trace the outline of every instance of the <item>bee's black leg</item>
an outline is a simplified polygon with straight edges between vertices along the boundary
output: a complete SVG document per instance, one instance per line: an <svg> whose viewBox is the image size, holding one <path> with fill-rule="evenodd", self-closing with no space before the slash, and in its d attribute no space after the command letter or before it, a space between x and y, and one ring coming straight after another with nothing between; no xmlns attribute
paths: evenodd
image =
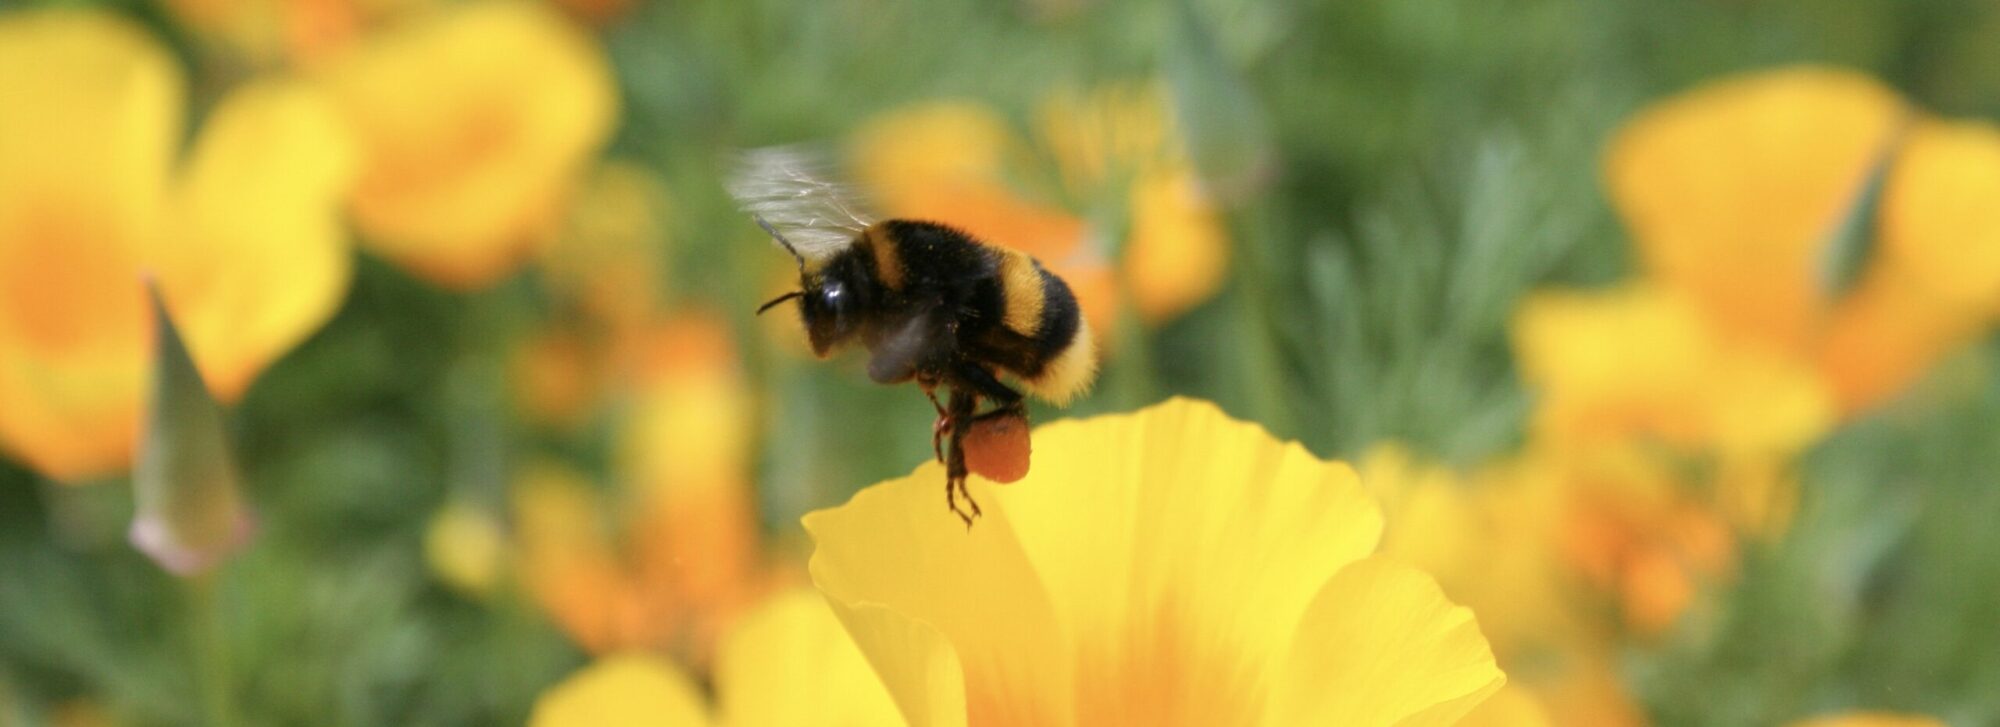
<svg viewBox="0 0 2000 727"><path fill-rule="evenodd" d="M977 396L955 386L951 394L947 418L951 421L949 434L950 454L946 461L947 473L947 495L948 505L966 524L969 530L974 519L982 515L981 510L965 485L969 472L963 449L964 425L972 420L972 415L977 406ZM962 496L969 509L969 513L957 506L956 498Z"/></svg>

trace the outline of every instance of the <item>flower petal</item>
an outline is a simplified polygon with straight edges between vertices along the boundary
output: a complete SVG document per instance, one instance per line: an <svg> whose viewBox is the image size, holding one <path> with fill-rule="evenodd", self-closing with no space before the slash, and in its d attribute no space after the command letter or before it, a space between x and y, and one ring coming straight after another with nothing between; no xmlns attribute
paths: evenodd
<svg viewBox="0 0 2000 727"><path fill-rule="evenodd" d="M1797 66L1714 82L1651 107L1620 129L1606 154L1605 169L1612 202L1629 224L1649 272L1690 294L1726 332L1789 346L1803 345L1824 299L1817 280L1820 250L1859 197L1868 176L1882 158L1907 110L1894 93L1866 76L1833 69Z"/></svg>
<svg viewBox="0 0 2000 727"><path fill-rule="evenodd" d="M1908 274L1921 280L1932 294L1986 316L2000 308L2000 207L1992 203L2000 197L2000 129L1989 123L1928 121L1919 123L1909 135L1885 180L1880 218L1882 262L1909 270Z"/></svg>
<svg viewBox="0 0 2000 727"><path fill-rule="evenodd" d="M995 508L1004 510L1065 624L1077 635L1078 721L1083 724L1220 724L1254 712L1261 698L1263 669L1276 664L1292 638L1292 625L1329 576L1375 549L1382 527L1379 512L1347 465L1320 460L1295 443L1281 444L1259 426L1231 419L1211 403L1177 399L1133 414L1051 424L1034 433L1036 463L1026 479L998 493Z"/></svg>
<svg viewBox="0 0 2000 727"><path fill-rule="evenodd" d="M862 649L910 727L964 727L968 721L965 671L955 649L936 628L883 606L874 604L849 604L829 599L830 605L858 647ZM1024 720L1023 726L1036 723Z"/></svg>
<svg viewBox="0 0 2000 727"><path fill-rule="evenodd" d="M463 4L374 39L339 65L330 78L345 112L359 132L369 157L353 202L356 220L371 248L439 284L478 288L497 280L553 237L563 199L584 165L608 137L615 121L616 94L607 59L582 31L545 4L511 0Z"/></svg>
<svg viewBox="0 0 2000 727"><path fill-rule="evenodd" d="M78 479L122 469L132 457L147 350L147 310L138 277L142 254L158 226L169 165L180 136L183 81L168 53L139 29L109 14L65 9L12 13L0 19L0 402L0 442L48 477Z"/></svg>
<svg viewBox="0 0 2000 727"><path fill-rule="evenodd" d="M528 722L529 727L699 727L711 723L698 690L690 678L668 662L648 655L635 653L607 657L571 676L538 698Z"/></svg>
<svg viewBox="0 0 2000 727"><path fill-rule="evenodd" d="M1847 411L1866 408L1899 393L1941 357L1972 340L2000 308L2000 211L1990 201L2000 197L2000 130L1986 123L1925 121L1915 126L1884 182L1880 214L1881 236L1877 259L1852 295L1841 303L1829 325L1820 360Z"/></svg>
<svg viewBox="0 0 2000 727"><path fill-rule="evenodd" d="M1545 707L1531 692L1510 682L1476 707L1456 724L1460 727L1547 727L1554 723Z"/></svg>
<svg viewBox="0 0 2000 727"><path fill-rule="evenodd" d="M1723 340L1690 300L1672 290L1642 284L1600 291L1538 293L1526 301L1514 317L1513 338L1524 381L1538 391L1537 429L1559 444L1599 444L1653 438L1684 448L1741 454L1795 451L1833 425L1832 395L1804 359L1762 347L1733 345Z"/></svg>
<svg viewBox="0 0 2000 727"><path fill-rule="evenodd" d="M970 485L987 514L967 534L938 502L943 472L930 463L911 476L864 490L845 506L807 516L806 525L816 541L813 575L879 669L885 654L899 654L901 674L927 674L908 646L897 652L881 644L933 627L954 646L964 665L968 718L975 724L1242 724L1263 709L1269 682L1291 645L1293 626L1328 577L1372 551L1381 530L1380 516L1348 467L1315 459L1297 444L1280 444L1255 425L1231 420L1212 405L1177 399L1135 414L1053 424L1036 432L1037 463L1021 482L996 490L975 476ZM941 689L931 681L887 680L893 693L909 688ZM863 615L889 638L864 634L856 624Z"/></svg>
<svg viewBox="0 0 2000 727"><path fill-rule="evenodd" d="M269 80L246 85L227 96L206 120L175 199L179 225L155 257L167 298L184 320L189 343L211 389L225 402L239 397L258 373L329 319L343 301L352 273L351 254L339 209L356 173L357 150L326 95L298 81Z"/></svg>
<svg viewBox="0 0 2000 727"><path fill-rule="evenodd" d="M1124 263L1134 306L1148 322L1169 320L1211 297L1221 286L1228 270L1229 241L1216 205L1201 188L1191 167L1179 166L1147 173L1134 180L1131 195L1132 226Z"/></svg>
<svg viewBox="0 0 2000 727"><path fill-rule="evenodd" d="M903 723L895 702L820 594L804 589L777 596L747 616L724 639L716 664L717 689L723 723L745 727L819 727L823 725L893 725Z"/></svg>
<svg viewBox="0 0 2000 727"><path fill-rule="evenodd" d="M1303 619L1265 724L1277 725L1320 724L1404 726L1450 725L1502 686L1505 681L1469 609L1450 603L1428 574L1384 559L1371 557L1342 569L1315 597Z"/></svg>
<svg viewBox="0 0 2000 727"><path fill-rule="evenodd" d="M995 494L975 479L973 495L988 504L986 516L969 530L945 508L943 469L932 461L909 476L865 489L844 506L807 515L803 524L817 545L809 567L816 585L825 592L864 653L875 664L914 727L943 723L926 720L961 698L973 720L985 725L1070 725L1070 683L1063 639L1047 594L1018 543L1006 514L993 505ZM937 653L940 636L963 666L962 694L940 670L948 658Z"/></svg>

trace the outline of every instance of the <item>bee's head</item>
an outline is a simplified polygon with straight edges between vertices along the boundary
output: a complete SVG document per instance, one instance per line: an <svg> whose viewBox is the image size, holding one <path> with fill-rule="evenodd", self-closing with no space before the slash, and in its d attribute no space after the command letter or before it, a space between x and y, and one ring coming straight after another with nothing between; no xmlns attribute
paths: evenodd
<svg viewBox="0 0 2000 727"><path fill-rule="evenodd" d="M853 335L858 327L862 286L852 285L836 276L820 276L805 285L800 298L801 317L806 327L811 345L816 355L824 357L837 345Z"/></svg>
<svg viewBox="0 0 2000 727"><path fill-rule="evenodd" d="M800 312L815 354L824 358L837 345L854 335L860 327L861 313L867 304L869 271L860 258L850 255L836 255L830 260L820 260L818 265L810 265L807 258L775 227L758 215L754 221L798 261L801 289L778 296L757 308L758 315L787 300L798 298Z"/></svg>
<svg viewBox="0 0 2000 727"><path fill-rule="evenodd" d="M836 346L853 336L859 329L867 290L866 286L846 275L843 266L833 266L828 270L802 275L800 290L786 293L766 303L758 309L759 313L793 298L797 298L800 315L815 354L824 358Z"/></svg>

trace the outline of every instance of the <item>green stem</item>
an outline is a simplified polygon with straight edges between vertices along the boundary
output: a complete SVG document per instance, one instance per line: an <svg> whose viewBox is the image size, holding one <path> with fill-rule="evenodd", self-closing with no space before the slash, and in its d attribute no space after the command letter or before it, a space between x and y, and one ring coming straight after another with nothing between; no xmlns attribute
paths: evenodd
<svg viewBox="0 0 2000 727"><path fill-rule="evenodd" d="M222 615L217 573L206 573L185 580L188 612L192 636L193 659L196 665L206 723L214 727L236 727L242 723L237 712L229 645Z"/></svg>

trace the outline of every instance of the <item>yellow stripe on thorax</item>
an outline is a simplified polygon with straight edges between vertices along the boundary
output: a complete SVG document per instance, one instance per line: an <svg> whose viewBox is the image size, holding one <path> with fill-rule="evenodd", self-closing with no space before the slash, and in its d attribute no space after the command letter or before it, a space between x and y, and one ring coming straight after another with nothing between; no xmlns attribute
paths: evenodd
<svg viewBox="0 0 2000 727"><path fill-rule="evenodd" d="M882 223L878 223L865 228L864 239L871 251L879 280L890 290L899 290L903 287L905 275L896 241L882 230Z"/></svg>
<svg viewBox="0 0 2000 727"><path fill-rule="evenodd" d="M1006 327L1024 336L1034 336L1039 328L1045 300L1042 277L1033 260L1025 254L1010 250L1002 250L999 271L1005 303L1004 323Z"/></svg>

